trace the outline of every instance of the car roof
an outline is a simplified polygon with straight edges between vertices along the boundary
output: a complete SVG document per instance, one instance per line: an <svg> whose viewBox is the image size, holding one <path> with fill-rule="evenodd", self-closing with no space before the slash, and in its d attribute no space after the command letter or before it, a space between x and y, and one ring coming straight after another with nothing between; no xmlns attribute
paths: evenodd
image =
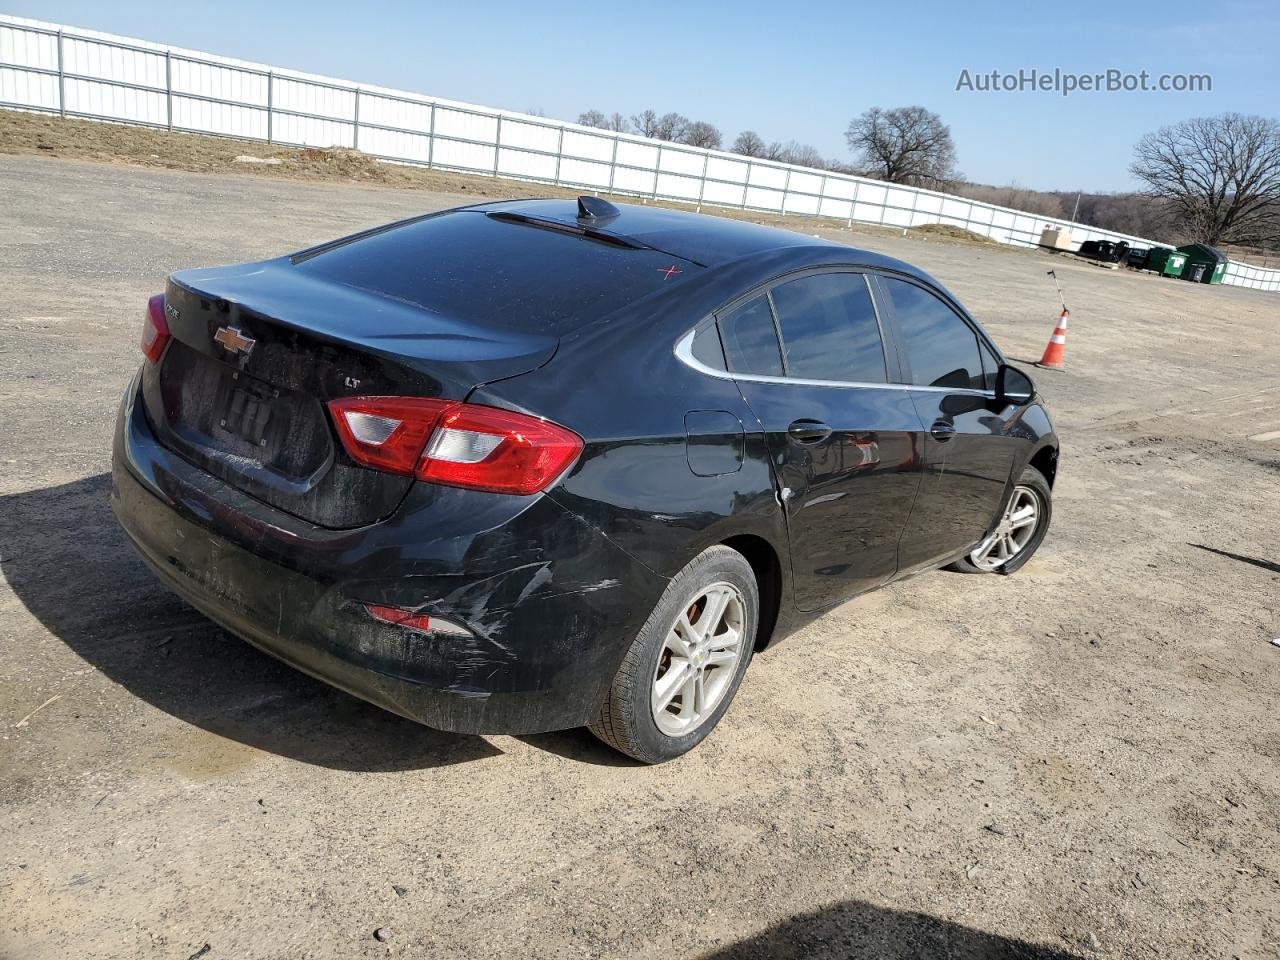
<svg viewBox="0 0 1280 960"><path fill-rule="evenodd" d="M920 270L900 261L819 237L717 216L654 206L614 203L619 213L594 225L596 230L634 241L704 266L715 266L744 258L786 249L818 248L830 254L829 262L879 267L896 270L936 283ZM482 204L468 209L516 214L573 226L580 225L577 201L572 199L535 199Z"/></svg>

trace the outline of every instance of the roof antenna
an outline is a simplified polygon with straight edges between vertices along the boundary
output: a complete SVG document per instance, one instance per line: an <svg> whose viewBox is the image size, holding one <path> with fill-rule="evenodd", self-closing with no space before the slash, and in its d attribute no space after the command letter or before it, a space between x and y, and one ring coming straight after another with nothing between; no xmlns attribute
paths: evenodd
<svg viewBox="0 0 1280 960"><path fill-rule="evenodd" d="M578 208L578 219L598 221L612 219L619 216L621 212L616 206L598 197L590 196L579 196L577 200Z"/></svg>

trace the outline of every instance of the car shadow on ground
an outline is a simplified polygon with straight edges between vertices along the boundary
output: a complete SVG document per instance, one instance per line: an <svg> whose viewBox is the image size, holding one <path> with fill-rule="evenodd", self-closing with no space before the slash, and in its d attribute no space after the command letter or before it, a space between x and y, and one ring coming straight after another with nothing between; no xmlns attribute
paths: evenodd
<svg viewBox="0 0 1280 960"><path fill-rule="evenodd" d="M1021 960L1081 960L1082 954L988 933L924 914L881 907L860 901L845 901L813 912L794 916L752 937L734 943L704 955L701 960L795 960L815 958L840 958L844 960Z"/></svg>
<svg viewBox="0 0 1280 960"><path fill-rule="evenodd" d="M9 587L35 618L84 660L130 692L171 715L216 734L271 753L330 768L359 771L389 771L430 768L494 756L502 752L483 738L442 733L386 712L299 673L221 630L162 586L131 549L109 508L110 477L106 473L68 484L0 497L0 564Z"/></svg>
<svg viewBox="0 0 1280 960"><path fill-rule="evenodd" d="M1189 543L1188 545L1194 548L1257 567L1272 573L1280 574L1280 563L1245 555L1238 554L1233 552L1197 543Z"/></svg>
<svg viewBox="0 0 1280 960"><path fill-rule="evenodd" d="M584 727L547 733L519 735L518 739L533 747L575 762L612 767L642 767L646 765L609 748Z"/></svg>

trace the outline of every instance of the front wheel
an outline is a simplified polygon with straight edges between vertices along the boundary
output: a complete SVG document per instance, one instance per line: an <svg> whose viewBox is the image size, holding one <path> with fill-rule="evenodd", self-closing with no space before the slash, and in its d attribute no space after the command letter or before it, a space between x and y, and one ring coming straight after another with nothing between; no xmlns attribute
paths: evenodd
<svg viewBox="0 0 1280 960"><path fill-rule="evenodd" d="M1038 548L1047 533L1052 513L1051 487L1037 468L1029 466L1024 470L1007 503L995 530L964 557L951 565L952 569L965 573L990 573L1011 574L1028 561Z"/></svg>
<svg viewBox="0 0 1280 960"><path fill-rule="evenodd" d="M742 554L728 547L715 545L702 553L673 578L623 660L602 705L600 715L588 728L605 743L641 762L658 763L683 755L703 740L717 724L731 703L752 655L759 616L759 593L754 573Z"/></svg>

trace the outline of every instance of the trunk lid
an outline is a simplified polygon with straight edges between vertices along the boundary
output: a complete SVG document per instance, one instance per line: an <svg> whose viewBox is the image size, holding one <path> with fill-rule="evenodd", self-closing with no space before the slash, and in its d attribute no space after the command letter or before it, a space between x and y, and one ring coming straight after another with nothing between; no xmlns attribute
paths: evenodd
<svg viewBox="0 0 1280 960"><path fill-rule="evenodd" d="M193 463L247 493L316 525L337 528L361 526L390 516L414 482L412 478L367 469L352 463L335 434L325 402L333 398L360 395L420 396L462 400L477 385L535 370L552 357L559 339L551 335L495 328L446 316L430 309L298 270L288 258L228 268L174 273L166 292L166 317L173 339L159 364L147 366L143 380L144 406L161 442Z"/></svg>

